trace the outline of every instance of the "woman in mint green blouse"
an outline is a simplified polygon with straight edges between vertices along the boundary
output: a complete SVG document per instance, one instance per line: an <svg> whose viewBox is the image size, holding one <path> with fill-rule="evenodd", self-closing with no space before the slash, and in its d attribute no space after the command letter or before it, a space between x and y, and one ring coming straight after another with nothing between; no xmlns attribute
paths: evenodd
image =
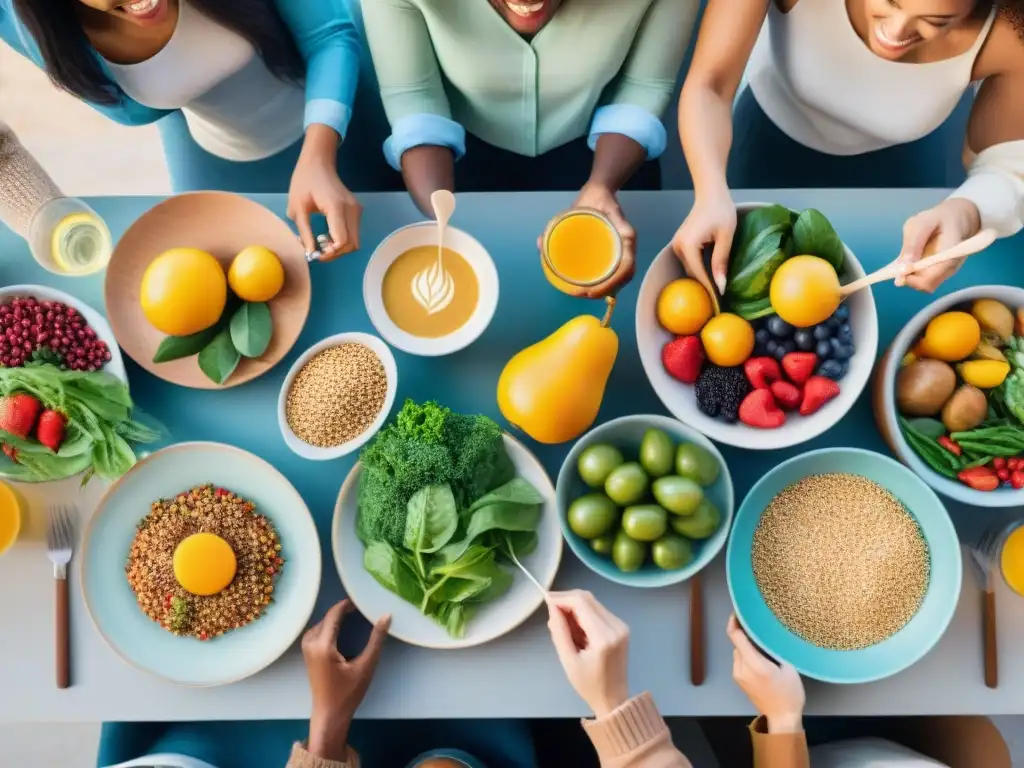
<svg viewBox="0 0 1024 768"><path fill-rule="evenodd" d="M388 162L403 174L406 186L419 208L428 214L430 194L440 188L457 191L580 190L576 204L604 211L620 230L627 250L621 271L598 292L604 292L630 278L636 235L619 208L615 195L620 188L660 188L660 175L656 161L666 146L666 132L660 117L670 101L698 11L699 0L521 0L371 0L362 4L366 32L392 133L384 145Z"/></svg>

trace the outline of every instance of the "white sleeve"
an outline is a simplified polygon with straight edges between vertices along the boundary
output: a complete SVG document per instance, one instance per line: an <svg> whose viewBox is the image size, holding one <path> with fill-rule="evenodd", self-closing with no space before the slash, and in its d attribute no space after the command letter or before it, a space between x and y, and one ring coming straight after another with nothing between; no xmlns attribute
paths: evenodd
<svg viewBox="0 0 1024 768"><path fill-rule="evenodd" d="M976 155L968 170L968 179L949 197L966 199L974 203L980 212L982 228L993 228L1001 238L1014 235L1024 227L1024 139L1001 143L986 149Z"/></svg>

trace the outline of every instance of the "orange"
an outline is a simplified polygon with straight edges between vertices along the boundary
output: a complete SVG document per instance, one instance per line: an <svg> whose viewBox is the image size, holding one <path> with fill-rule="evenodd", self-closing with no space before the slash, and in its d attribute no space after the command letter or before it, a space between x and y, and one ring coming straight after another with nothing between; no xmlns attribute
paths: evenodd
<svg viewBox="0 0 1024 768"><path fill-rule="evenodd" d="M750 323L737 315L730 313L723 313L709 320L704 326L700 335L704 350L709 360L718 366L729 367L741 365L749 358L753 350L755 341L754 331Z"/></svg>
<svg viewBox="0 0 1024 768"><path fill-rule="evenodd" d="M188 536L179 543L173 553L172 564L174 575L180 586L190 593L201 596L215 595L227 588L235 577L237 566L236 556L229 544L222 538L210 532L200 532Z"/></svg>
<svg viewBox="0 0 1024 768"><path fill-rule="evenodd" d="M958 310L939 314L928 323L921 345L929 357L948 362L963 360L973 352L981 341L981 329L977 320L970 314Z"/></svg>
<svg viewBox="0 0 1024 768"><path fill-rule="evenodd" d="M711 299L706 289L698 281L691 278L683 278L670 282L660 293L657 303L657 316L660 324L668 331L676 335L693 335L698 333L712 316L713 310Z"/></svg>
<svg viewBox="0 0 1024 768"><path fill-rule="evenodd" d="M277 255L267 248L260 246L249 246L236 255L231 264L228 273L229 285L236 295L245 301L254 302L265 302L277 295L283 286L285 278L284 269Z"/></svg>
<svg viewBox="0 0 1024 768"><path fill-rule="evenodd" d="M816 256L800 255L786 260L778 269L772 279L769 290L770 304L782 320L796 327L803 328L810 327L825 321L835 312L841 301L839 280L834 268L825 260Z"/></svg>
<svg viewBox="0 0 1024 768"><path fill-rule="evenodd" d="M152 261L143 275L140 291L140 303L147 320L160 332L174 336L185 336L204 330L218 322L225 307L227 294L227 283L224 269L212 254L193 248L176 248L165 252Z"/></svg>

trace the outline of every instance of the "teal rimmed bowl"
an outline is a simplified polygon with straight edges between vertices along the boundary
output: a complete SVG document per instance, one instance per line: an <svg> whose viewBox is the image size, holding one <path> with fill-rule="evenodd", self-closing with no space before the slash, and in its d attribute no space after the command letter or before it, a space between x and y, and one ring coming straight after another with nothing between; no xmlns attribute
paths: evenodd
<svg viewBox="0 0 1024 768"><path fill-rule="evenodd" d="M728 545L726 559L728 586L738 619L752 640L772 656L788 662L807 677L833 683L864 683L889 677L913 665L937 643L952 619L959 598L962 576L961 551L957 534L941 500L924 481L897 461L870 451L850 448L830 448L805 453L778 465L754 485L737 511ZM900 500L916 520L927 543L930 557L930 578L922 605L907 625L890 638L863 650L841 651L819 648L790 631L777 619L764 600L754 578L751 551L754 534L765 508L780 491L805 477L825 473L854 473L880 484Z"/></svg>
<svg viewBox="0 0 1024 768"><path fill-rule="evenodd" d="M732 480L727 464L716 446L702 434L672 418L660 415L632 415L615 419L593 429L577 441L563 463L557 479L556 492L560 522L565 540L578 558L590 569L613 582L634 587L662 587L685 581L708 565L725 545L733 517L734 495ZM619 448L629 462L636 460L644 432L651 427L665 431L677 445L684 442L699 445L710 453L719 463L720 473L715 483L705 489L705 494L718 508L721 514L721 522L717 531L707 539L694 542L694 559L687 567L674 570L661 570L648 559L639 571L623 572L610 559L593 551L588 542L574 533L568 525L567 510L574 499L593 491L579 478L577 467L579 456L586 447L596 443L608 443Z"/></svg>

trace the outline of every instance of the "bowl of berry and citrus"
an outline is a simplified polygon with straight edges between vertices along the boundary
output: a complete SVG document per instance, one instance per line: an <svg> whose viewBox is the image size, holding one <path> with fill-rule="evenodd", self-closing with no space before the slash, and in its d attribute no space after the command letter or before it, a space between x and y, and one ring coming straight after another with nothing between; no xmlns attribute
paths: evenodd
<svg viewBox="0 0 1024 768"><path fill-rule="evenodd" d="M701 283L687 276L671 247L666 247L655 259L644 278L637 303L636 326L638 346L644 370L663 404L677 418L717 441L743 447L768 450L788 447L810 440L832 427L851 408L870 378L878 341L878 317L870 290L860 290L841 302L835 287L865 276L864 270L824 215L816 210L793 211L782 206L756 203L738 205L738 225L731 252L727 285L717 313L711 297Z"/></svg>

